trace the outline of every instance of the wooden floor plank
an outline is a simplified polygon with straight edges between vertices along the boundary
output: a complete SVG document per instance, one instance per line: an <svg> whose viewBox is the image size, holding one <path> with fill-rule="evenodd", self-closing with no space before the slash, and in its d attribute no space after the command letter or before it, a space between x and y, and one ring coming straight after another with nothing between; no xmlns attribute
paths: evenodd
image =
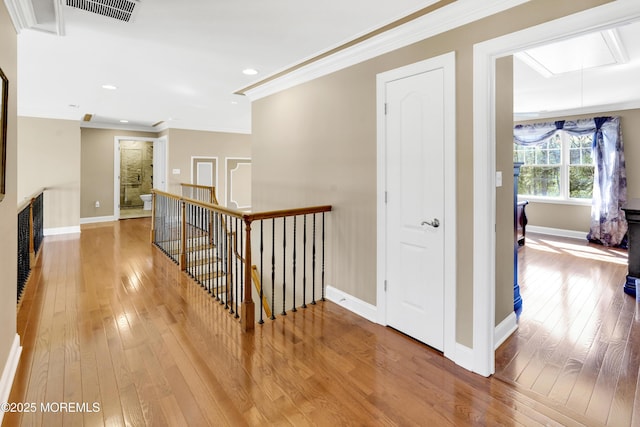
<svg viewBox="0 0 640 427"><path fill-rule="evenodd" d="M149 242L149 218L83 226L80 235L47 237L18 312L18 329L23 342L23 354L10 398L12 402L78 401L98 405L98 411L79 414L61 413L6 414L2 426L57 425L138 425L161 426L192 425L292 425L427 425L450 426L479 425L568 426L589 425L597 420L572 411L547 396L492 378L483 378L457 366L437 352L393 330L374 324L328 301L258 325L254 333L242 334L238 320ZM555 389L554 376L566 370L570 353L558 344L538 352L522 347L534 342L545 346L556 334L540 332L544 319L552 319L558 325L566 321L556 312L564 307L558 293L548 290L545 294L525 301L526 307L541 307L547 310L527 326L524 314L517 334L503 346L507 353L496 357L513 367L512 373L521 374L532 361L540 365L529 376L538 390ZM633 406L638 403L637 382L625 381L622 368L615 381L594 376L591 388L610 396L609 422L625 422L635 416ZM606 336L606 349L621 342L625 327L635 323L626 313L612 324L606 318L594 333L587 327L585 310L571 310L580 321L570 333L575 344L588 335L595 344ZM626 343L613 354L597 359L612 372L616 362L638 372L640 351ZM593 301L593 296L567 290L566 295L576 301ZM597 365L589 360L592 348L582 356L586 366ZM624 309L624 305L601 296L600 300ZM572 284L571 279L558 273L553 276Z"/></svg>
<svg viewBox="0 0 640 427"><path fill-rule="evenodd" d="M631 425L637 395L640 361L639 346L640 322L635 321L636 301L621 291L627 271L626 251L592 244L578 240L531 234L519 254L521 291L524 303L524 309L519 319L519 330L503 344L496 354L496 377L522 388L550 404L563 406L576 420L583 416L587 424L619 426Z"/></svg>

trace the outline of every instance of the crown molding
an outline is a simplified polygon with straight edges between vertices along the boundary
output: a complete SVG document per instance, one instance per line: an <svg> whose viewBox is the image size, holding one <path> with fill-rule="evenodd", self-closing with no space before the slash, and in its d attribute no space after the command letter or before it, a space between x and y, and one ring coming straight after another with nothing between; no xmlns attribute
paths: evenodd
<svg viewBox="0 0 640 427"><path fill-rule="evenodd" d="M30 1L24 2L17 0L4 0L8 12L15 29L18 34L24 29L30 28L36 24L36 19L32 4Z"/></svg>
<svg viewBox="0 0 640 427"><path fill-rule="evenodd" d="M33 0L4 0L8 13L18 35L23 29L30 29L63 36L65 33L63 14L61 10L61 6L58 0L49 0L37 2L34 6ZM37 17L42 16L43 9L53 9L54 21L39 22Z"/></svg>
<svg viewBox="0 0 640 427"><path fill-rule="evenodd" d="M568 109L553 111L529 112L514 112L513 120L516 122L521 122L542 119L548 119L573 116L577 116L591 114L597 114L637 109L640 109L640 100L626 102L591 106L572 109Z"/></svg>
<svg viewBox="0 0 640 427"><path fill-rule="evenodd" d="M417 42L528 2L530 0L488 0L480 2L476 0L458 0L437 10L352 46L346 47L329 56L323 56L323 52L315 56L321 58L297 69L293 66L284 68L294 70L280 77L273 77L282 74L282 70L274 73L256 84L249 89L241 89L235 93L247 95L252 101L257 100L284 90L346 68Z"/></svg>

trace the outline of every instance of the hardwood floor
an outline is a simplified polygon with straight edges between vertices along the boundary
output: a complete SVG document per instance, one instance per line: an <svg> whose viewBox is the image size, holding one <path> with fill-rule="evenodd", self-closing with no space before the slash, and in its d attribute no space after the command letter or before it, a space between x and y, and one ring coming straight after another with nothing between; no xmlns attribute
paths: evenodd
<svg viewBox="0 0 640 427"><path fill-rule="evenodd" d="M483 378L458 367L438 353L390 329L372 323L328 301L257 326L255 333L242 334L236 321L149 242L149 218L83 226L81 235L47 237L29 282L18 315L18 329L24 349L9 402L36 405L35 413L5 413L3 426L148 425L156 426L253 425L418 425L441 426L482 425L591 425L589 415L567 413L562 407L493 378ZM81 404L79 412L60 411L59 402ZM614 400L616 407L628 408L635 391L629 389L626 400ZM586 349L585 365L598 363ZM605 387L608 381L584 377L585 382L593 381ZM638 357L630 348L621 361ZM525 300L527 311L533 304L533 297ZM559 346L552 349L550 356L563 351ZM549 316L558 316L558 310L550 308ZM578 292L575 298L591 299Z"/></svg>
<svg viewBox="0 0 640 427"><path fill-rule="evenodd" d="M499 348L496 354L496 377L544 398L553 404L562 405L568 410L586 417L595 425L626 426L640 424L640 384L638 380L640 364L640 307L633 297L624 294L622 289L627 271L627 254L625 250L612 249L578 240L528 234L525 247L520 249L519 258L520 287L524 303L518 331Z"/></svg>

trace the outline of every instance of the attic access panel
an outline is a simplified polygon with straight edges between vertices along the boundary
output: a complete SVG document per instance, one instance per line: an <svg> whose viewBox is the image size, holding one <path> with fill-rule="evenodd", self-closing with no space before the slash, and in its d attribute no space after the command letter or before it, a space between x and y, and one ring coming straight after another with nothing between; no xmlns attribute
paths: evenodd
<svg viewBox="0 0 640 427"><path fill-rule="evenodd" d="M125 0L66 0L66 5L72 7L115 19L126 22L129 22L138 3L137 1Z"/></svg>

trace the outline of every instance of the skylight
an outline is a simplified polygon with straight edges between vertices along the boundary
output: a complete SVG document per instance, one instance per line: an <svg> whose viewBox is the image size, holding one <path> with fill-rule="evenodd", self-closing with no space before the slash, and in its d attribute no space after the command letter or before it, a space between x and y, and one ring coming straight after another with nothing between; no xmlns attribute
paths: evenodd
<svg viewBox="0 0 640 427"><path fill-rule="evenodd" d="M531 49L516 54L517 57L539 73L546 77L609 65L628 63L628 57L616 30L607 30L602 32L593 33Z"/></svg>

